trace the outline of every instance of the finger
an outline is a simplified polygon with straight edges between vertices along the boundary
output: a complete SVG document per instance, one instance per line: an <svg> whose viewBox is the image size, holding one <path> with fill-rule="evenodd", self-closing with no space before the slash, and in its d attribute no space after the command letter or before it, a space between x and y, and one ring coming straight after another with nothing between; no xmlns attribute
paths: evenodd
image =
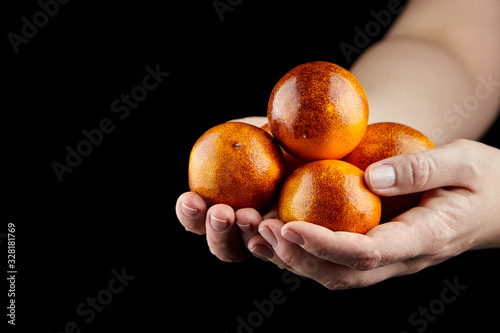
<svg viewBox="0 0 500 333"><path fill-rule="evenodd" d="M249 256L249 252L244 245L240 236L240 232L235 222L235 212L230 206L223 204L218 204L209 208L206 215L205 225L207 237L207 241L210 251L218 258L223 261L230 262L236 262L244 260Z"/></svg>
<svg viewBox="0 0 500 333"><path fill-rule="evenodd" d="M476 186L476 181L479 177L477 165L478 160L473 156L478 147L470 147L476 143L466 140L456 140L451 143L434 149L408 154L399 155L372 164L366 169L365 180L369 188L374 192L380 195L389 196L419 192L445 186L457 186L472 189Z"/></svg>
<svg viewBox="0 0 500 333"><path fill-rule="evenodd" d="M294 243L281 236L283 228L282 222L275 220L267 220L261 223L259 230L264 239L272 245L275 255L269 260L279 266L284 264L286 268L295 272L300 275L306 276L315 280L330 289L335 290L367 286L381 281L404 272L403 263L397 263L383 267L379 267L369 271L359 271L343 265L320 258Z"/></svg>
<svg viewBox="0 0 500 333"><path fill-rule="evenodd" d="M176 205L176 213L180 223L184 226L186 230L198 234L205 234L205 217L207 209L207 205L205 201L202 197L197 194L193 192L188 192L181 194L178 199Z"/></svg>
<svg viewBox="0 0 500 333"><path fill-rule="evenodd" d="M253 237L258 234L258 226L263 219L259 212L252 208L245 208L235 211L235 222L241 233L240 232L244 244L248 244L248 241Z"/></svg>
<svg viewBox="0 0 500 333"><path fill-rule="evenodd" d="M269 243L269 239L267 240L260 234L262 230L260 226L261 222L258 227L258 232L255 236L250 239L248 243L248 247L251 253L255 256L262 259L273 262L275 264L279 267L283 269L288 269L295 273L297 273L285 264L274 252L273 245ZM283 225L281 221L276 220L279 225Z"/></svg>
<svg viewBox="0 0 500 333"><path fill-rule="evenodd" d="M312 256L304 251L300 246L288 241L281 236L281 229L284 225L283 221L270 219L263 221L259 227L259 233L265 241L267 246L271 248L274 256L267 258L272 262L282 268L291 270L300 275L309 276L312 270L307 267L308 264L316 265L316 261L321 260L316 258L310 258Z"/></svg>
<svg viewBox="0 0 500 333"><path fill-rule="evenodd" d="M248 248L252 255L258 258L266 261L270 261L275 255L274 251L269 243L259 234L257 234L250 239L248 243Z"/></svg>
<svg viewBox="0 0 500 333"><path fill-rule="evenodd" d="M292 267L289 266L282 261L280 257L276 255L272 246L259 234L249 239L248 247L253 255L258 258L267 261L269 261L278 266L279 268L288 270L295 274L303 276L304 275L300 273Z"/></svg>
<svg viewBox="0 0 500 333"><path fill-rule="evenodd" d="M305 251L325 260L350 267L357 270L368 270L404 261L423 255L431 255L435 250L435 244L440 242L435 238L438 233L437 224L435 230L426 226L421 219L431 218L430 214L425 214L426 209L418 207L414 210L420 209L424 211L417 214L410 213L413 222L391 222L380 225L372 229L365 235L346 232L334 232L326 228L306 222L289 222L281 230L282 237L302 247Z"/></svg>

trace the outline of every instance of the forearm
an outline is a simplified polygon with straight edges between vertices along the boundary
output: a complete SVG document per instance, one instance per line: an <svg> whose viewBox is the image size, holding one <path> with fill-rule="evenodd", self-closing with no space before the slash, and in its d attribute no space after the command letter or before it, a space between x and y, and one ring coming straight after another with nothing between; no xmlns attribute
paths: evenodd
<svg viewBox="0 0 500 333"><path fill-rule="evenodd" d="M412 126L421 131L437 144L443 144L457 138L479 139L496 117L500 102L500 29L491 32L493 22L486 22L481 27L473 16L468 23L475 26L477 37L463 36L462 31L455 32L452 18L433 21L429 18L422 21L425 26L420 26L419 16L428 17L427 11L435 11L444 10L443 3L452 6L457 3L445 0L414 0L406 11L384 39L366 51L350 69L361 83L367 94L370 107L370 122L388 121L399 122ZM448 6L449 15L461 16L461 11L467 11L467 6L458 6L454 12ZM489 1L478 1L490 4L496 10L499 6ZM487 9L475 8L479 13ZM495 35L499 37L499 42L495 42ZM483 37L485 33L489 33L488 38Z"/></svg>

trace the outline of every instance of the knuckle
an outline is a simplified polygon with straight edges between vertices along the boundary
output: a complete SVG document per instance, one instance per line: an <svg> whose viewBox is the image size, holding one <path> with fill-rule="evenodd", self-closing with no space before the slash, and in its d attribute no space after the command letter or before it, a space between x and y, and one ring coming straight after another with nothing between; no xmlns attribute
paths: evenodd
<svg viewBox="0 0 500 333"><path fill-rule="evenodd" d="M211 250L213 249L214 250L216 249L220 251L228 248L227 240L225 238L219 237L215 237L212 235L208 235L207 240L208 243Z"/></svg>
<svg viewBox="0 0 500 333"><path fill-rule="evenodd" d="M337 281L337 282L325 285L326 288L333 291L338 290L342 290L347 289L343 283L342 281Z"/></svg>
<svg viewBox="0 0 500 333"><path fill-rule="evenodd" d="M290 268L283 262L278 260L274 260L273 262L279 269L283 270L287 270Z"/></svg>
<svg viewBox="0 0 500 333"><path fill-rule="evenodd" d="M328 258L332 257L332 251L328 248L324 246L318 246L312 249L311 248L311 252L315 254L317 257L322 258Z"/></svg>
<svg viewBox="0 0 500 333"><path fill-rule="evenodd" d="M283 263L288 266L291 267L297 267L300 263L297 257L297 255L295 255L293 251L283 251L283 253L279 253L279 256Z"/></svg>
<svg viewBox="0 0 500 333"><path fill-rule="evenodd" d="M433 235L429 238L433 240L428 243L427 250L425 253L428 256L435 256L447 250L448 245L453 239L453 231L447 226L443 225L443 227L438 227L434 229L436 230L429 232Z"/></svg>
<svg viewBox="0 0 500 333"><path fill-rule="evenodd" d="M483 184L489 180L488 174L491 174L490 170L487 169L492 165L490 164L486 164L478 163L475 157L465 159L461 166L462 172L463 177L461 177L462 182L465 187L473 190L479 188L478 183Z"/></svg>
<svg viewBox="0 0 500 333"><path fill-rule="evenodd" d="M471 232L462 222L465 216L471 216L472 207L474 206L473 201L478 199L458 195L453 195L451 200L438 211L433 211L433 217L434 223L430 224L424 224L423 234L427 240L425 244L424 254L428 256L446 256L455 251L462 251L468 248L468 241L460 237Z"/></svg>
<svg viewBox="0 0 500 333"><path fill-rule="evenodd" d="M211 238L207 237L207 241L209 248L210 252L217 257L222 260L221 258L226 258L231 251L228 245L224 240L217 238Z"/></svg>
<svg viewBox="0 0 500 333"><path fill-rule="evenodd" d="M485 153L480 149L478 149L478 143L473 141L461 138L453 140L450 145L460 150L462 156L460 164L461 173L461 180L464 185L473 187L478 180L482 180L486 178L485 176L490 172L489 169L492 164L484 160Z"/></svg>
<svg viewBox="0 0 500 333"><path fill-rule="evenodd" d="M346 276L339 277L341 278L329 280L323 284L326 288L333 291L336 290L341 290L350 289L355 287L354 281L353 281L349 278Z"/></svg>
<svg viewBox="0 0 500 333"><path fill-rule="evenodd" d="M397 275L402 276L411 275L419 272L428 266L428 265L424 263L425 262L419 259L421 258L413 258L415 259L410 259L403 262L404 268L402 273L401 273Z"/></svg>
<svg viewBox="0 0 500 333"><path fill-rule="evenodd" d="M369 251L364 253L357 257L353 265L353 269L364 271L373 269L377 267L381 264L382 258L381 252L376 249L373 249Z"/></svg>
<svg viewBox="0 0 500 333"><path fill-rule="evenodd" d="M431 176L435 169L436 169L432 159L427 158L422 154L416 153L414 154L410 154L409 165L408 163L409 169L410 182L409 185L416 191L420 191L425 189L431 178Z"/></svg>
<svg viewBox="0 0 500 333"><path fill-rule="evenodd" d="M324 285L330 290L342 290L358 288L364 288L373 285L381 280L376 280L364 278L359 276L348 276L335 281L332 281Z"/></svg>

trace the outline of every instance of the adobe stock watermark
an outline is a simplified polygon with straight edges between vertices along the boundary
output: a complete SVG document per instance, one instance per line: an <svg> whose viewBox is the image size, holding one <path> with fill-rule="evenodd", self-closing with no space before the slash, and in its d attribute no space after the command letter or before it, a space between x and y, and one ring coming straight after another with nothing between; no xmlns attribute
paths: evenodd
<svg viewBox="0 0 500 333"><path fill-rule="evenodd" d="M442 114L442 118L445 123L449 124L452 130L457 130L462 125L463 121L467 119L477 110L481 103L483 101L487 100L498 87L500 87L500 81L495 81L491 73L487 78L480 76L476 77L479 83L475 88L474 93L469 95L460 103L456 103ZM431 137L432 141L438 144L446 142L449 139L445 129L441 127L437 127L432 130Z"/></svg>
<svg viewBox="0 0 500 333"><path fill-rule="evenodd" d="M381 32L383 27L387 27L392 21L394 16L400 13L403 8L399 0L389 0L387 4L387 9L384 9L377 11L371 9L370 14L374 19L366 23L363 30L357 26L353 29L355 33L353 41L353 45L342 41L339 46L348 64L352 63L352 58L353 54L359 55L365 48L369 46L373 38L377 37Z"/></svg>
<svg viewBox="0 0 500 333"><path fill-rule="evenodd" d="M213 0L212 4L221 22L225 20L224 14L227 12L233 12L235 8L236 7L240 5L243 1L244 0Z"/></svg>
<svg viewBox="0 0 500 333"><path fill-rule="evenodd" d="M237 326L236 329L236 333L252 333L264 324L266 319L272 316L278 307L283 304L288 300L287 293L296 291L300 288L302 281L309 278L296 275L289 271L285 271L282 276L281 280L285 284L286 288L278 288L274 289L269 293L269 297L263 300L254 300L252 303L254 310L245 315L236 317ZM313 258L308 258L304 260L303 266L307 274L308 273L313 273L317 268L317 261Z"/></svg>
<svg viewBox="0 0 500 333"><path fill-rule="evenodd" d="M433 323L437 319L439 315L443 314L446 309L446 306L456 301L456 300L468 287L467 285L463 285L458 282L458 277L455 277L451 283L448 279L443 280L444 287L441 291L439 297L436 298L430 301L428 305L423 307L421 305L418 310L409 315L408 322L415 330L410 332L414 332L423 333L428 327L429 323ZM409 333L409 331L402 331L399 333Z"/></svg>
<svg viewBox="0 0 500 333"><path fill-rule="evenodd" d="M65 323L63 330L54 333L81 333L82 329L81 327L83 323L90 324L96 317L97 313L101 313L105 308L108 305L113 301L114 296L119 294L128 286L130 281L134 280L137 276L128 275L123 267L120 272L114 269L111 270L112 277L109 281L106 287L98 291L95 297L87 297L86 300L77 305L75 312L84 322L70 321Z"/></svg>
<svg viewBox="0 0 500 333"><path fill-rule="evenodd" d="M20 35L13 32L8 32L7 37L16 55L19 52L19 45L26 44L38 34L39 30L47 25L50 19L55 17L59 13L60 5L67 5L71 0L39 0L37 3L41 9L32 15L31 20L25 16L21 17L22 25L20 31Z"/></svg>
<svg viewBox="0 0 500 333"><path fill-rule="evenodd" d="M59 182L63 182L63 177L66 173L70 173L82 163L84 157L88 157L93 151L97 147L103 142L105 134L111 134L117 127L111 118L105 117L101 119L96 127L89 130L83 129L81 132L84 138L73 147L69 145L65 146L66 154L64 162L60 162L55 160L50 164ZM121 121L125 120L129 116L131 109L136 109L147 97L149 92L157 88L170 73L161 71L160 64L157 64L154 69L147 65L145 69L147 73L143 78L140 84L132 88L129 94L121 93L120 98L114 99L110 105L111 112Z"/></svg>

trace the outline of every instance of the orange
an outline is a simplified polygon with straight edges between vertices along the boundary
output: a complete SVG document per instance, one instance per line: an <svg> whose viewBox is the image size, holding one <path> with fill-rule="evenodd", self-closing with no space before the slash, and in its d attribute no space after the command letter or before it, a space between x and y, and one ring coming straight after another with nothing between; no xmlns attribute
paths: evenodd
<svg viewBox="0 0 500 333"><path fill-rule="evenodd" d="M343 160L352 164L364 171L371 164L384 159L398 155L431 149L435 147L433 143L424 135L418 131L408 126L402 124L389 122L381 122L368 125L365 135L357 147L348 155ZM382 203L382 221L389 221L409 209L418 205L423 193L410 193L412 194L390 197L381 197Z"/></svg>
<svg viewBox="0 0 500 333"><path fill-rule="evenodd" d="M284 159L280 148L275 139L264 130L249 124L237 122L228 122L211 128L198 139L191 152L189 163L189 188L203 197L209 205L223 203L229 205L235 209L251 207L263 214L274 203L284 179L285 171Z"/></svg>
<svg viewBox="0 0 500 333"><path fill-rule="evenodd" d="M406 125L390 122L381 122L368 125L365 135L359 144L349 155L345 156L343 160L356 166L364 171L372 163L391 157L402 154L416 152L434 148L434 144L424 135L418 131Z"/></svg>
<svg viewBox="0 0 500 333"><path fill-rule="evenodd" d="M340 159L352 151L361 140L366 130L369 113L368 102L364 91L357 79L347 70L333 63L317 61L303 64L292 69L279 80L272 91L268 105L268 121L272 134L286 151L297 158L308 160L333 159Z"/></svg>
<svg viewBox="0 0 500 333"><path fill-rule="evenodd" d="M291 155L289 153L282 149L282 152L284 157L286 172L286 177L290 175L294 170L303 165L307 163L307 162L308 161L302 160ZM270 134L271 134L269 127L269 126L266 122L261 128L263 129Z"/></svg>
<svg viewBox="0 0 500 333"><path fill-rule="evenodd" d="M334 231L346 231L364 234L374 227L379 224L381 212L381 203L379 197L368 189L364 181L364 172L351 164L338 160L322 160L309 163L295 170L285 182L281 191L279 199L278 212L279 217L283 222L298 221L305 221L320 225Z"/></svg>

